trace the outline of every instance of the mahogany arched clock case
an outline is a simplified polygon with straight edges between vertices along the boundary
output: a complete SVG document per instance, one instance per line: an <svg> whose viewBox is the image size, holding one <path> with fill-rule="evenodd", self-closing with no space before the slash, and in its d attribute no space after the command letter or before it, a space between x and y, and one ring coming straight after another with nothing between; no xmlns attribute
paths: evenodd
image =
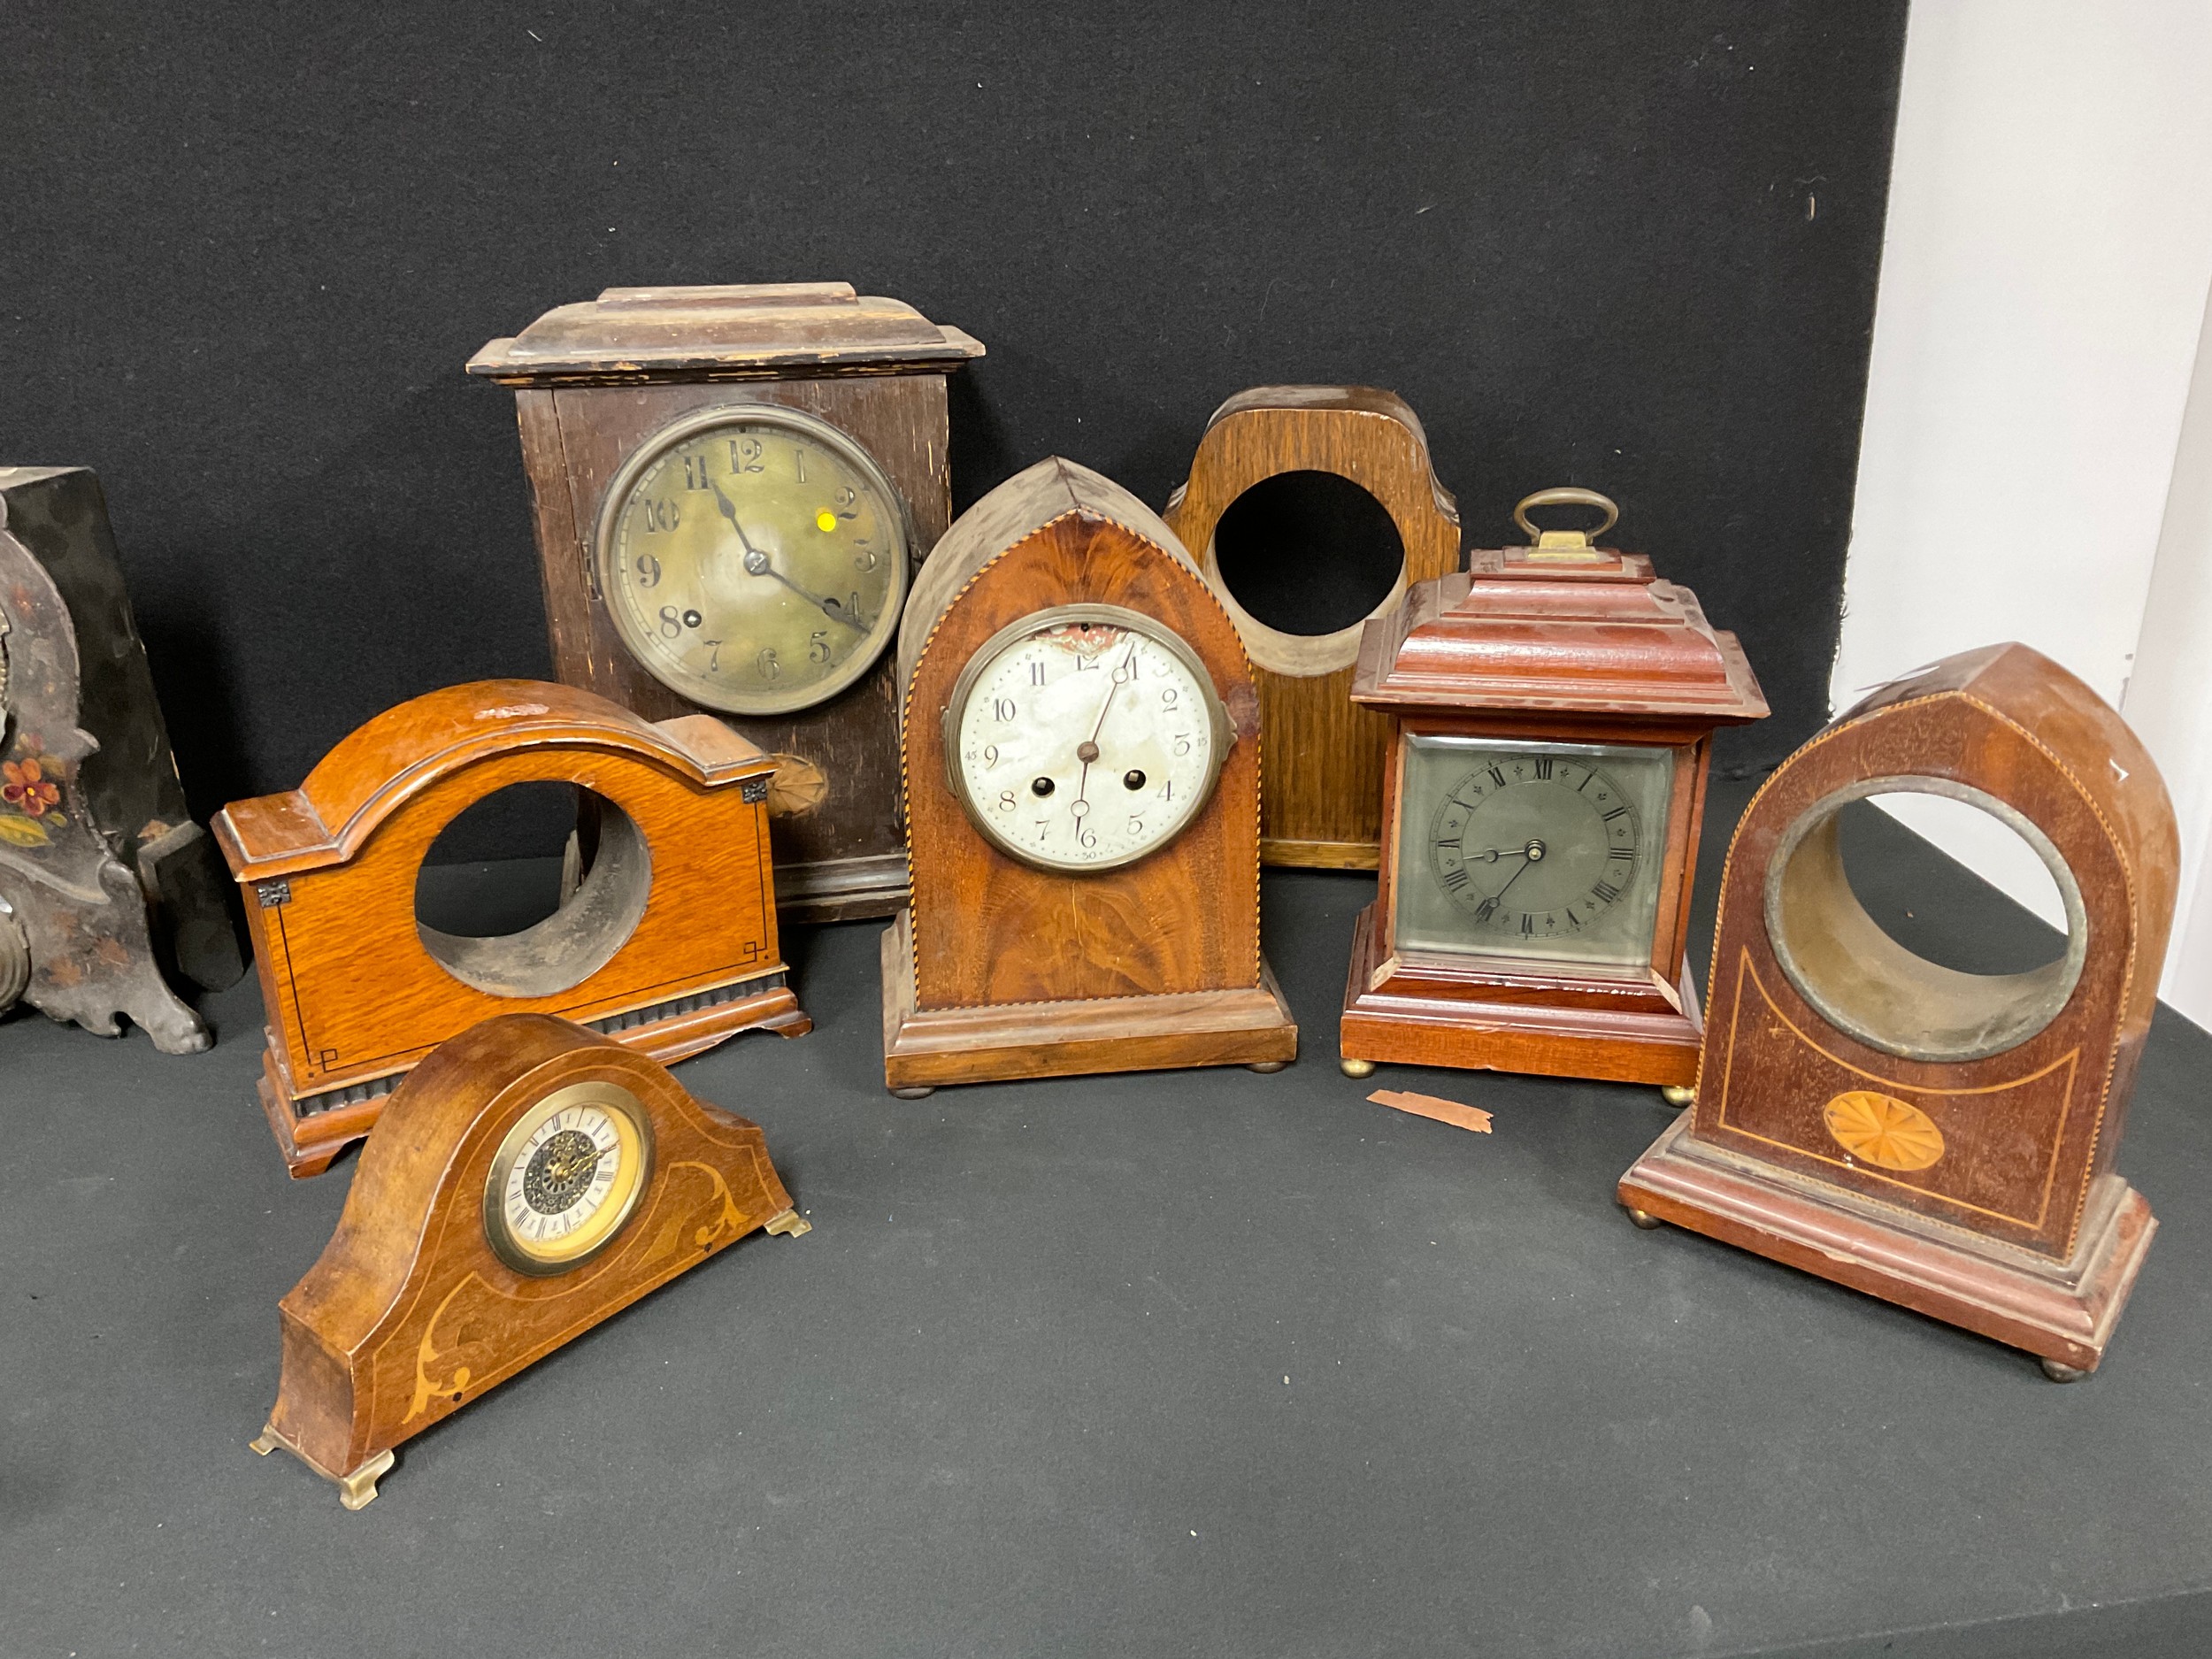
<svg viewBox="0 0 2212 1659"><path fill-rule="evenodd" d="M2069 1381L2099 1364L2157 1225L2147 1203L2115 1170L2125 1112L2153 1011L2174 905L2179 845L2172 809L2151 757L2120 718L2077 678L2027 647L2009 643L1953 657L1877 691L1810 741L1770 777L1739 823L1724 872L1695 1104L1622 1178L1618 1194L1640 1225L1672 1222L2034 1353L2055 1379ZM1980 809L2025 841L2052 876L2066 916L2064 948L2041 966L2005 975L1967 973L1925 960L1882 929L1853 891L1839 850L1839 814L1866 797L1907 793L1944 796Z"/></svg>
<svg viewBox="0 0 2212 1659"><path fill-rule="evenodd" d="M940 543L918 580L898 648L905 698L903 759L914 897L883 941L883 1006L887 1085L908 1096L951 1082L1226 1064L1276 1070L1295 1056L1296 1027L1259 951L1259 709L1236 629L1171 530L1126 491L1090 470L1056 457L1036 464L977 502Z"/></svg>
<svg viewBox="0 0 2212 1659"><path fill-rule="evenodd" d="M253 1451L288 1450L338 1486L345 1508L364 1508L395 1461L395 1448L647 1294L758 1229L795 1236L809 1231L772 1165L758 1126L695 1098L649 1056L558 1018L519 1013L487 1020L438 1048L391 1097L381 1129L365 1148L335 1233L317 1263L281 1301L282 1361L276 1402Z"/></svg>

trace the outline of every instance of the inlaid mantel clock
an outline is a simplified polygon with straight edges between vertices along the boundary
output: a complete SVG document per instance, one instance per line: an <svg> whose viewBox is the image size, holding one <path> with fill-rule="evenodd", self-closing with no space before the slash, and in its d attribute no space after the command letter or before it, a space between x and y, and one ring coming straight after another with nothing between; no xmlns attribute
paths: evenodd
<svg viewBox="0 0 2212 1659"><path fill-rule="evenodd" d="M612 289L547 313L517 336L490 342L467 369L515 388L557 676L657 721L701 711L721 717L779 763L769 801L779 903L787 917L815 921L890 913L905 901L907 880L898 806L897 712L890 654L912 575L949 521L946 378L984 348L895 300L859 296L842 282Z"/></svg>
<svg viewBox="0 0 2212 1659"><path fill-rule="evenodd" d="M1351 696L1395 720L1385 798L1379 895L1358 922L1340 1027L1341 1069L1357 1078L1386 1061L1655 1083L1685 1103L1694 1081L1702 1023L1685 962L1688 906L1714 730L1763 717L1767 706L1734 635L1711 629L1692 592L1656 577L1648 558L1592 545L1617 516L1611 502L1592 492L1555 488L1527 498L1515 511L1532 546L1473 552L1468 570L1416 586L1397 614L1368 623ZM1535 530L1529 510L1571 503L1603 511L1596 531Z"/></svg>
<svg viewBox="0 0 2212 1659"><path fill-rule="evenodd" d="M948 534L922 574L900 639L908 821L913 856L913 902L886 933L882 954L886 1084L905 1098L949 1083L1217 1064L1276 1071L1295 1056L1296 1025L1259 951L1259 700L1233 623L1172 531L1131 494L1089 469L1056 458L1040 462L979 500Z"/></svg>

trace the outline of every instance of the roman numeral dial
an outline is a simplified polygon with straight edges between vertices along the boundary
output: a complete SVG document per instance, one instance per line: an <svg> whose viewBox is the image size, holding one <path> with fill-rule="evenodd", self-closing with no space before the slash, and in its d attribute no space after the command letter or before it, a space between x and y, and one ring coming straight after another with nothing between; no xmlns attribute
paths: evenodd
<svg viewBox="0 0 2212 1659"><path fill-rule="evenodd" d="M1576 939L1602 924L1612 908L1649 879L1636 801L1604 767L1565 754L1494 752L1463 762L1434 807L1429 824L1427 871L1408 870L1404 879L1432 881L1475 934L1509 940L1524 947L1557 941L1563 954L1573 954Z"/></svg>

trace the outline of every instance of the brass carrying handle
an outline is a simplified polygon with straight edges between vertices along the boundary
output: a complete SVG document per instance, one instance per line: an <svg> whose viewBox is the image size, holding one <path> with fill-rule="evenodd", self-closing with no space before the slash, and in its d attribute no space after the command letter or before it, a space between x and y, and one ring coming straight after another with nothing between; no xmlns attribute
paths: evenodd
<svg viewBox="0 0 2212 1659"><path fill-rule="evenodd" d="M1573 487L1559 487L1537 491L1523 499L1512 512L1516 524L1529 536L1532 547L1557 557L1571 557L1591 550L1595 539L1617 524L1620 512L1613 500L1596 491ZM1576 505L1597 509L1604 515L1601 522L1590 530L1540 530L1528 517L1530 509L1555 505Z"/></svg>

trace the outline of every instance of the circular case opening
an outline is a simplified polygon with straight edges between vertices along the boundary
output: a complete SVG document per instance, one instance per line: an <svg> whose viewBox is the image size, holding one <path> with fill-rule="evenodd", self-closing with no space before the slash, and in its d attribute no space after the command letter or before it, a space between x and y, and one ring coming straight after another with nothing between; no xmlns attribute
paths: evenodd
<svg viewBox="0 0 2212 1659"><path fill-rule="evenodd" d="M512 997L541 997L572 989L606 965L627 942L643 916L651 887L651 851L634 820L614 801L580 787L580 826L572 844L575 856L565 862L559 901L549 915L518 928L481 935L444 931L424 919L428 856L416 879L417 930L426 954L460 981L491 995ZM484 797L472 807L496 807L503 798L530 785L513 785ZM465 811L447 825L451 831L470 815ZM441 906L440 920L451 920L451 913Z"/></svg>
<svg viewBox="0 0 2212 1659"><path fill-rule="evenodd" d="M1834 1027L1883 1054L1924 1062L1962 1062L1989 1057L2024 1043L2050 1024L2067 1004L2085 964L2089 927L2077 879L2047 835L2016 809L1980 789L1947 779L1905 776L1862 780L1824 797L1802 812L1786 829L1770 863L1763 897L1766 930L1781 970L1799 995ZM1868 913L1845 869L1839 817L1849 803L1879 795L1928 795L1964 803L2003 824L2036 854L2056 887L2068 922L2063 954L2037 967L2011 973L1970 973L1933 963L1899 942Z"/></svg>

